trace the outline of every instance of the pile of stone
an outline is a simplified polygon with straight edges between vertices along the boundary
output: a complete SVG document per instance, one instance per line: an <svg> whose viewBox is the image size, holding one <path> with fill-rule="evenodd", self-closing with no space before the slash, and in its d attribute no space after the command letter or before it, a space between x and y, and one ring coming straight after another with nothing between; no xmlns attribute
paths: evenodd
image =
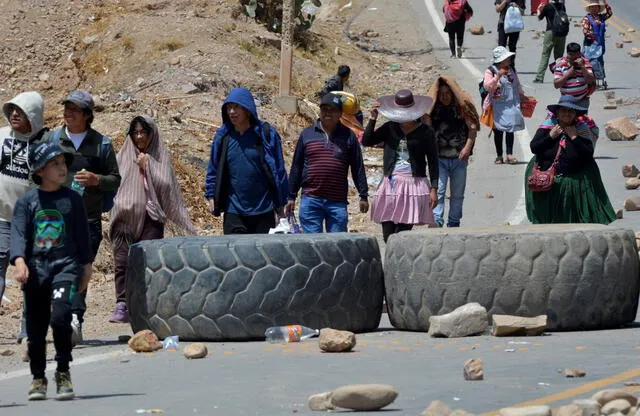
<svg viewBox="0 0 640 416"><path fill-rule="evenodd" d="M576 400L571 404L552 409L548 406L535 406L516 408L505 408L500 410L500 416L552 416L579 416L583 415L602 416L614 415L619 416L632 416L637 415L638 398L632 394L626 391L618 389L606 389L598 392L588 399L580 399Z"/></svg>
<svg viewBox="0 0 640 416"><path fill-rule="evenodd" d="M608 389L597 392L591 398L574 400L571 404L562 406L552 409L551 407L544 405L521 407L512 407L500 409L499 416L606 416L612 415L619 416L638 416L640 412L638 409L638 398L632 394L624 390L616 389ZM452 411L448 405L440 401L433 401L419 416L471 416L472 414L465 410L458 410Z"/></svg>
<svg viewBox="0 0 640 416"><path fill-rule="evenodd" d="M632 190L636 189L640 187L640 172L637 167L633 164L627 164L622 167L622 177L628 178L625 183L626 189ZM635 211L640 210L640 195L633 195L626 199L624 203L624 209L628 211Z"/></svg>
<svg viewBox="0 0 640 416"><path fill-rule="evenodd" d="M128 339L128 346L136 353L149 353L154 352L163 348L163 344L159 340L156 334L150 330L146 329L138 332ZM183 351L185 358L190 359L198 359L205 358L208 354L208 350L205 344L199 343L193 343L186 346Z"/></svg>
<svg viewBox="0 0 640 416"><path fill-rule="evenodd" d="M430 316L429 321L430 325L428 334L433 337L446 337L450 338L459 337L464 337L483 334L489 329L489 320L486 308L477 303L469 303L458 308L447 314L436 316ZM535 336L544 334L547 324L547 315L542 315L535 317L525 317L493 314L492 319L491 335L495 336Z"/></svg>

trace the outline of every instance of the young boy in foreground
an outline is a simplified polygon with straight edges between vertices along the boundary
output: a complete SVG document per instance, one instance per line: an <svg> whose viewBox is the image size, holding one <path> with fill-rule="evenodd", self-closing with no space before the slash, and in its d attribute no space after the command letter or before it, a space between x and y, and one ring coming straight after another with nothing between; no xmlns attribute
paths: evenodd
<svg viewBox="0 0 640 416"><path fill-rule="evenodd" d="M33 378L28 394L29 400L46 400L47 380L45 376L46 362L46 336L51 324L56 352L57 369L55 376L57 387L56 400L73 400L74 394L68 365L72 361L71 350L71 305L74 294L85 290L91 276L90 260L91 256L87 217L82 198L77 192L62 186L66 178L68 167L73 159L72 155L64 153L57 144L47 141L35 146L30 153L30 164L33 180L39 187L26 192L16 203L12 219L10 262L16 267L14 278L23 285L25 303L30 367Z"/></svg>

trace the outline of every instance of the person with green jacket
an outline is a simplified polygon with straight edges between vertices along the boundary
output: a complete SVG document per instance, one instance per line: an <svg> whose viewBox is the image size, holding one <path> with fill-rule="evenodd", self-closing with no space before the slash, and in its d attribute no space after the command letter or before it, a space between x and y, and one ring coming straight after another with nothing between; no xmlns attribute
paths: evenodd
<svg viewBox="0 0 640 416"><path fill-rule="evenodd" d="M74 159L68 170L67 180L64 185L73 188L82 194L88 218L92 255L91 262L93 262L99 248L102 238L102 224L101 220L102 212L110 209L107 205L112 203L111 199L119 187L121 180L115 153L110 139L92 128L94 103L93 97L87 92L82 90L76 90L63 100L65 125L50 133L50 139L57 141L64 152L72 154ZM73 340L74 345L82 341L82 325L86 308L86 291L74 297L72 308L72 318Z"/></svg>

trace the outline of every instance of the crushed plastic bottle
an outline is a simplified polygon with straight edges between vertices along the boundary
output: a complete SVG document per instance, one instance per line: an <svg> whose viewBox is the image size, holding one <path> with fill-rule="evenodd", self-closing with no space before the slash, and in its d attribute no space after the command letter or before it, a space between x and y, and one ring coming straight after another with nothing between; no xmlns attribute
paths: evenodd
<svg viewBox="0 0 640 416"><path fill-rule="evenodd" d="M165 350L177 350L179 345L179 337L177 336L168 336L162 342L164 351Z"/></svg>
<svg viewBox="0 0 640 416"><path fill-rule="evenodd" d="M77 192L81 195L85 194L84 193L85 188L83 184L74 179L71 184L71 189L72 189ZM82 169L81 172L85 172L86 170L87 169Z"/></svg>
<svg viewBox="0 0 640 416"><path fill-rule="evenodd" d="M318 336L320 332L319 330L306 327L299 325L286 325L288 326L272 327L268 328L265 332L266 341L270 343L283 343L300 342L312 337Z"/></svg>

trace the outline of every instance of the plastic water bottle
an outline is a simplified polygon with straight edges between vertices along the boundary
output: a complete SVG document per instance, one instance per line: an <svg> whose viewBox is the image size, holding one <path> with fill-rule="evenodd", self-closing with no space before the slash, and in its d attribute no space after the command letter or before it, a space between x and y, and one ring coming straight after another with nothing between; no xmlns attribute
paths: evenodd
<svg viewBox="0 0 640 416"><path fill-rule="evenodd" d="M163 349L166 350L177 350L179 346L179 337L177 336L167 336L163 341Z"/></svg>
<svg viewBox="0 0 640 416"><path fill-rule="evenodd" d="M268 328L265 332L266 341L272 343L281 343L300 342L309 338L319 335L320 331L319 330L306 327L299 325L286 325L288 326L272 327Z"/></svg>
<svg viewBox="0 0 640 416"><path fill-rule="evenodd" d="M75 191L79 193L81 195L85 194L84 193L85 188L83 184L74 179L71 184L71 188ZM82 169L81 172L87 171L86 170L86 169Z"/></svg>

